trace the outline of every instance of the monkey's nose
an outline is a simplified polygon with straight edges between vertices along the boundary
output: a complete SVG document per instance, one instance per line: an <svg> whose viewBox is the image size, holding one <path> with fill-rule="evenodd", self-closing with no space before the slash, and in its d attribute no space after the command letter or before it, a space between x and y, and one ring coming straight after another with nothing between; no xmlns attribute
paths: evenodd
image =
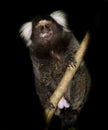
<svg viewBox="0 0 108 130"><path fill-rule="evenodd" d="M47 40L48 40L52 37L53 33L52 31L46 31L45 33L41 33L41 37L42 37Z"/></svg>

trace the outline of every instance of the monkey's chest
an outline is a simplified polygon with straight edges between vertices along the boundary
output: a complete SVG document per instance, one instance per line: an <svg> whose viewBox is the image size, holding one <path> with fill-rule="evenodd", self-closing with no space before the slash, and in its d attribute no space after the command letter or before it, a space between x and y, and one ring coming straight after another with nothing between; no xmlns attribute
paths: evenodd
<svg viewBox="0 0 108 130"><path fill-rule="evenodd" d="M66 69L66 65L62 63L56 63L53 61L51 62L46 62L46 64L41 64L40 68L40 72L39 70L41 76L39 76L43 78L41 78L41 82L43 82L44 86L43 85L44 89L48 89L51 93L51 95L59 83L63 76ZM66 100L64 96L63 96L60 101L59 100L58 107L59 109L68 108L70 105L67 100Z"/></svg>
<svg viewBox="0 0 108 130"><path fill-rule="evenodd" d="M64 62L58 63L53 60L40 60L40 61L35 63L34 67L35 73L36 84L36 88L38 92L39 98L40 96L40 99L42 94L46 99L46 96L48 100L58 85L62 78L64 74L64 73L66 70L67 65ZM68 92L66 92L67 94L64 95L61 99L58 104L58 108L61 109L70 107L70 105L67 100L68 98L69 97L65 95L69 95L68 94ZM44 88L44 94L42 91Z"/></svg>
<svg viewBox="0 0 108 130"><path fill-rule="evenodd" d="M60 63L56 63L58 62L51 60L52 61L45 60L47 61L41 61L41 64L39 66L39 75L41 76L39 76L41 80L42 81L46 84L50 83L51 86L53 83L53 86L57 86L63 76L64 73L66 69L66 65L62 62Z"/></svg>

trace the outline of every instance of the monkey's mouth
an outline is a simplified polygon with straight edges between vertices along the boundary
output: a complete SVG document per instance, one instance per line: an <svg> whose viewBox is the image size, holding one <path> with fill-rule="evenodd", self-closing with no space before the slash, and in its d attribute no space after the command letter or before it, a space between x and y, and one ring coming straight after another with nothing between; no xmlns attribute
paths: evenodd
<svg viewBox="0 0 108 130"><path fill-rule="evenodd" d="M41 34L40 36L46 40L50 40L53 34L53 32L51 30L50 32L46 32L42 33Z"/></svg>

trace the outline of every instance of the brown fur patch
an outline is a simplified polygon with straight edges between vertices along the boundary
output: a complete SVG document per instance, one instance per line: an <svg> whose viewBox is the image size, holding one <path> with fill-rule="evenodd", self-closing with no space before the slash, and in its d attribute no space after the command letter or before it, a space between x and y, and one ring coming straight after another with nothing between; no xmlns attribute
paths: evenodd
<svg viewBox="0 0 108 130"><path fill-rule="evenodd" d="M52 57L56 60L60 62L61 62L63 61L63 57L52 50L51 53Z"/></svg>

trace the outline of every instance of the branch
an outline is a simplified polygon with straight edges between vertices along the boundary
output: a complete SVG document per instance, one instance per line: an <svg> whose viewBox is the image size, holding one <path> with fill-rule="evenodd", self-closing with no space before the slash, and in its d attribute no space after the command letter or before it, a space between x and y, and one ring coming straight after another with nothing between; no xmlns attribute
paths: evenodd
<svg viewBox="0 0 108 130"><path fill-rule="evenodd" d="M49 108L45 109L45 116L47 125L49 125L49 124L54 113L57 105L59 101L65 93L67 91L68 85L72 79L80 64L83 58L87 48L88 43L90 36L89 32L87 32L82 42L81 43L81 44L78 50L75 55L75 58L77 62L77 66L75 68L69 67L71 66L67 67L67 68L65 73L59 84L54 92L50 98L50 102L54 105L55 108L50 110L48 109Z"/></svg>

